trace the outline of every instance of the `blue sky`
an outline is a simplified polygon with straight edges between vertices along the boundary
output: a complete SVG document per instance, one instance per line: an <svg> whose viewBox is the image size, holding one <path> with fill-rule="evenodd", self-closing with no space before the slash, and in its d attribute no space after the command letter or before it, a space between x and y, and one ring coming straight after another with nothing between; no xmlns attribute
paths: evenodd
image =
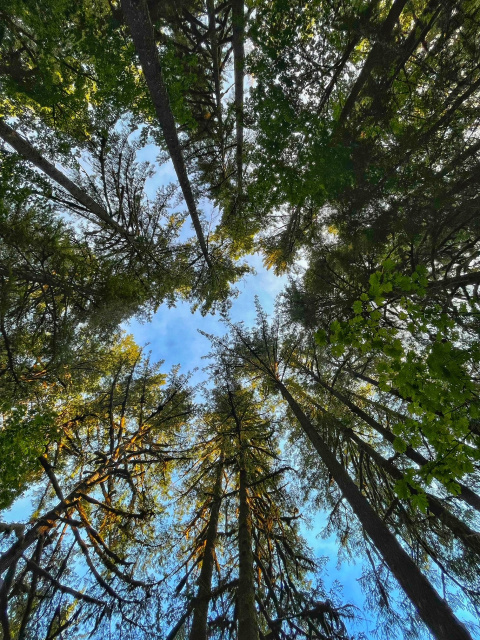
<svg viewBox="0 0 480 640"><path fill-rule="evenodd" d="M219 315L202 316L200 312L191 313L190 303L180 302L171 308L164 304L147 324L134 320L125 325L125 330L133 335L140 346L148 345L147 350L151 350L153 360L165 360L164 370L168 370L174 365L180 364L183 373L199 368L192 378L195 383L205 379L207 375L200 370L207 365L202 358L210 349L210 342L198 330L219 335L227 333L226 327L219 321ZM267 313L272 314L276 296L280 293L287 281L286 277L278 277L263 267L262 260L258 254L248 257L248 263L255 268L257 274L248 274L237 286L240 294L233 301L230 312L233 322L243 321L248 325L252 325L256 315L254 302L255 296L259 297L262 305Z"/></svg>

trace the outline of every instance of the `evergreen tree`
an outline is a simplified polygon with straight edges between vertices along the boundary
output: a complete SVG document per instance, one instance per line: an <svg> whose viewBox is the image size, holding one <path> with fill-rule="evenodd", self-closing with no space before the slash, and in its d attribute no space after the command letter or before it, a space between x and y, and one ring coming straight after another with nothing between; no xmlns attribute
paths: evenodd
<svg viewBox="0 0 480 640"><path fill-rule="evenodd" d="M156 0L4 0L0 9L0 509L8 509L26 491L35 509L29 523L0 523L0 624L4 638L106 637L110 632L133 638L226 639L347 638L352 608L322 586L322 567L301 536L301 524L309 511L325 513L327 534L335 532L340 552L364 558L362 584L384 637L417 637L428 629L436 638L470 638L468 629L455 616L468 612L479 617L480 491L479 327L479 49L480 13L477 0L358 0L352 1ZM240 258L260 251L267 266L290 277L272 323L259 307L256 326L231 325L228 337L214 338L207 383L193 390L177 370L165 376L119 328L133 316L144 320L183 299L202 312L227 312L236 282L251 269ZM165 162L172 165L175 182L152 189Z"/></svg>

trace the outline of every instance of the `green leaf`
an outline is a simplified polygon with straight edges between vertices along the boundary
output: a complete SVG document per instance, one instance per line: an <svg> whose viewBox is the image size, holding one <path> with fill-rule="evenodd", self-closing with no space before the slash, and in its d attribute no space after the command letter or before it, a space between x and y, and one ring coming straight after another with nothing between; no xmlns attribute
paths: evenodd
<svg viewBox="0 0 480 640"><path fill-rule="evenodd" d="M399 437L395 437L395 438L392 444L395 451L399 453L404 453L407 449L407 444L403 439Z"/></svg>

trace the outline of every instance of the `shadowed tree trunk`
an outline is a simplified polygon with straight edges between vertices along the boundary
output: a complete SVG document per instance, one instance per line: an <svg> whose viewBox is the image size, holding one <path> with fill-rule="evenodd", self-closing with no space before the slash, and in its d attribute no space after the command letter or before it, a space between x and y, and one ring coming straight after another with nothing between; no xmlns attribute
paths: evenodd
<svg viewBox="0 0 480 640"><path fill-rule="evenodd" d="M252 543L252 525L250 509L248 502L248 475L245 465L243 444L240 444L239 497L238 542L239 554L239 583L237 595L238 609L238 638L244 640L258 640L258 627L255 600L254 573Z"/></svg>
<svg viewBox="0 0 480 640"><path fill-rule="evenodd" d="M225 163L225 147L222 104L221 87L220 54L216 25L215 6L214 0L207 0L207 5L208 19L211 47L213 70L213 75L215 91L216 113L217 118L222 170L222 179L224 179L226 170Z"/></svg>
<svg viewBox="0 0 480 640"><path fill-rule="evenodd" d="M105 208L100 205L83 190L79 187L59 170L52 163L42 156L38 150L8 125L0 117L0 137L12 147L16 152L34 165L68 192L84 207L108 226L114 229L124 237L132 238L131 234L120 225L111 217Z"/></svg>
<svg viewBox="0 0 480 640"><path fill-rule="evenodd" d="M302 370L310 376L322 387L328 391L345 405L353 413L359 417L392 444L395 439L395 435L388 429L384 427L346 397L323 380L308 367L302 366ZM460 481L454 480L460 487L460 492L456 497L460 499L478 511L480 511L480 497ZM429 461L423 455L410 446L407 446L404 455L420 466L428 465Z"/></svg>
<svg viewBox="0 0 480 640"><path fill-rule="evenodd" d="M395 0L384 23L379 32L377 41L373 46L368 55L357 79L351 90L346 102L339 117L339 122L342 126L349 116L363 87L367 82L373 69L379 64L381 64L387 45L390 39L391 33L397 23L401 13L408 0Z"/></svg>
<svg viewBox="0 0 480 640"><path fill-rule="evenodd" d="M199 586L195 600L195 605L191 630L189 636L190 640L207 640L207 621L211 590L212 577L215 560L215 549L218 523L222 497L223 454L222 452L218 465L217 474L210 511L210 516L207 531L200 575L198 582Z"/></svg>
<svg viewBox="0 0 480 640"><path fill-rule="evenodd" d="M176 173L198 240L203 255L208 266L212 267L195 200L192 190L177 132L174 117L172 112L155 41L153 27L145 0L122 0L121 5L125 20L129 28L136 51L140 61L145 78L152 100Z"/></svg>
<svg viewBox="0 0 480 640"><path fill-rule="evenodd" d="M244 4L243 0L232 0L232 23L233 27L232 36L232 43L234 58L235 111L236 117L236 161L238 198L241 198L243 190L243 137L244 133L243 122L244 90L244 31L245 25Z"/></svg>
<svg viewBox="0 0 480 640"><path fill-rule="evenodd" d="M428 510L432 513L467 547L473 552L480 555L480 535L447 509L440 499L428 492L424 492L428 503ZM327 412L323 407L312 401L316 407L334 423L335 427L347 438L356 444L359 450L363 451L369 457L395 480L402 480L406 477L391 461L385 458L359 436L350 428L344 426L342 422ZM412 486L411 490L412 494L418 493Z"/></svg>
<svg viewBox="0 0 480 640"><path fill-rule="evenodd" d="M417 610L422 619L438 640L471 640L471 636L463 625L455 616L448 605L438 594L397 540L361 493L344 467L340 464L323 439L282 382L275 378L275 384L290 407L304 431L334 479L367 533L397 580Z"/></svg>
<svg viewBox="0 0 480 640"><path fill-rule="evenodd" d="M252 528L252 516L248 499L248 474L245 457L246 443L244 437L241 417L237 413L232 392L228 391L231 414L235 421L237 433L239 450L238 458L239 476L239 505L238 528L239 572L239 581L237 593L238 621L238 638L244 640L258 640L259 636L258 623L255 602L255 585Z"/></svg>

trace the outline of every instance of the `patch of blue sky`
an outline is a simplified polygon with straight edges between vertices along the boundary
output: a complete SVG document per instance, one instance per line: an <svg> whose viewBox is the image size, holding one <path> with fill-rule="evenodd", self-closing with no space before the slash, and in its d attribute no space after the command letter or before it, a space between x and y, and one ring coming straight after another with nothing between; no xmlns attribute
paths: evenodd
<svg viewBox="0 0 480 640"><path fill-rule="evenodd" d="M226 333L227 329L218 316L209 314L203 317L199 311L192 313L190 303L180 301L170 308L164 303L148 323L134 319L124 325L125 330L133 335L138 344L150 350L153 361L164 360L164 372L173 366L180 365L182 373L193 372L192 383L196 384L207 379L207 374L201 370L207 363L202 359L211 349L209 341L198 330L219 336ZM244 322L246 326L252 326L256 317L255 296L258 296L265 312L272 314L276 298L286 284L286 277L277 277L263 266L262 259L257 253L247 258L247 263L255 269L255 273L247 274L236 286L239 295L233 299L230 314L233 322Z"/></svg>

